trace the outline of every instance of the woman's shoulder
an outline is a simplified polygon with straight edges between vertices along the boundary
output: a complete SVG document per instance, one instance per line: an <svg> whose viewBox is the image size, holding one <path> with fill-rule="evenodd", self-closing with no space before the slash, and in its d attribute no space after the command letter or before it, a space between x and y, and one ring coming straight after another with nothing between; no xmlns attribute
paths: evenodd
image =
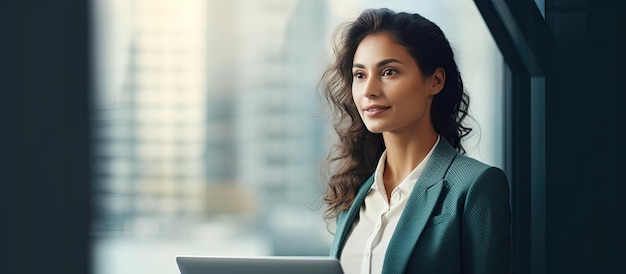
<svg viewBox="0 0 626 274"><path fill-rule="evenodd" d="M482 178L498 178L506 181L503 171L499 168L491 166L480 161L462 154L457 154L446 173L445 179L450 183L465 185L466 187Z"/></svg>

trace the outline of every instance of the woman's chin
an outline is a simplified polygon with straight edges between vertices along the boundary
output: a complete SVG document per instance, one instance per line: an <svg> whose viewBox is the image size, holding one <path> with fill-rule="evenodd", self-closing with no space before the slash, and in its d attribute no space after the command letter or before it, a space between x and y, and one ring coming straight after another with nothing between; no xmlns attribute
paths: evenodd
<svg viewBox="0 0 626 274"><path fill-rule="evenodd" d="M384 129L383 128L379 126L375 126L371 125L370 126L366 125L366 128L372 133L380 133L384 132Z"/></svg>

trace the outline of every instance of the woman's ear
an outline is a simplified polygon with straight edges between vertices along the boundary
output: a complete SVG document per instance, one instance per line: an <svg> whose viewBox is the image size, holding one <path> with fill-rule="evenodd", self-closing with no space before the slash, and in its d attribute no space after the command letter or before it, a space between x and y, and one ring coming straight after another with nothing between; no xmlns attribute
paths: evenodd
<svg viewBox="0 0 626 274"><path fill-rule="evenodd" d="M431 81L430 85L431 91L433 95L438 94L443 88L445 84L446 74L445 75L445 70L440 67L436 69L435 70L431 76Z"/></svg>

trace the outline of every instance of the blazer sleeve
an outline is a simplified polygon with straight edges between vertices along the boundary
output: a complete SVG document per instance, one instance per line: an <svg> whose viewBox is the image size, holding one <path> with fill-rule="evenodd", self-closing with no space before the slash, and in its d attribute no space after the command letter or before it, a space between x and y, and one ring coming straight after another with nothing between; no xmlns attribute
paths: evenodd
<svg viewBox="0 0 626 274"><path fill-rule="evenodd" d="M498 168L490 167L483 172L469 188L467 193L462 216L461 233L462 263L463 273L511 273L511 262L510 209L508 184L505 174Z"/></svg>

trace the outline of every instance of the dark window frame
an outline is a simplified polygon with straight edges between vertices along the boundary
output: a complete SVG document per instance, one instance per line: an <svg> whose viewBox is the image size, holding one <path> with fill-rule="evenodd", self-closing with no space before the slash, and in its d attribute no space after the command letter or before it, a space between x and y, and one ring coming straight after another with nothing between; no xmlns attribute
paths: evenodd
<svg viewBox="0 0 626 274"><path fill-rule="evenodd" d="M490 0L474 0L494 38L505 60L505 145L505 171L509 177L512 214L512 273L546 273L546 223L545 126L545 84L554 77L554 69L553 65L558 57L555 41L537 5L531 0L512 1Z"/></svg>

